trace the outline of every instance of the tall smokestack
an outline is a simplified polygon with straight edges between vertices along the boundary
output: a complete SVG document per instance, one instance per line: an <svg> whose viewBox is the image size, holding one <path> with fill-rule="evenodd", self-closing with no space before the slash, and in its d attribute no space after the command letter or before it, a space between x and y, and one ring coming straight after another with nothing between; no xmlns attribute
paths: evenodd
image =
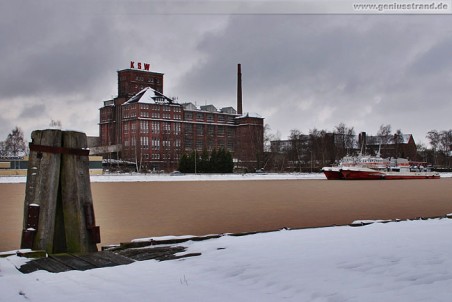
<svg viewBox="0 0 452 302"><path fill-rule="evenodd" d="M237 77L237 113L241 115L243 114L242 109L242 92L241 73L241 64L238 64Z"/></svg>

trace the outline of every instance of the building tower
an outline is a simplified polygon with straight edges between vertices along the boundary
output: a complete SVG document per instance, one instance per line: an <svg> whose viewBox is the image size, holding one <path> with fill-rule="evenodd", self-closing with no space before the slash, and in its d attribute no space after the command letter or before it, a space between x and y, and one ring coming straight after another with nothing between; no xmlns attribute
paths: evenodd
<svg viewBox="0 0 452 302"><path fill-rule="evenodd" d="M130 68L118 71L118 97L130 98L145 88L150 87L158 92L163 93L163 80L164 74L160 73L154 72L149 71L150 64L144 63L139 63L131 62Z"/></svg>
<svg viewBox="0 0 452 302"><path fill-rule="evenodd" d="M242 101L242 92L241 73L241 64L238 64L237 77L237 113L238 115L242 115L243 114Z"/></svg>

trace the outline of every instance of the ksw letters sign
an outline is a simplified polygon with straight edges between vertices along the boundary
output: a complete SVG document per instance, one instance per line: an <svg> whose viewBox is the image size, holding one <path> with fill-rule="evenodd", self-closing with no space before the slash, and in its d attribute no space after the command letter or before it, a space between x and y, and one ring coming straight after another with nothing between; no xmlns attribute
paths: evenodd
<svg viewBox="0 0 452 302"><path fill-rule="evenodd" d="M148 71L150 70L150 65L149 63L145 63L139 62L130 61L130 68L132 69L136 69ZM136 62L136 66L135 64Z"/></svg>

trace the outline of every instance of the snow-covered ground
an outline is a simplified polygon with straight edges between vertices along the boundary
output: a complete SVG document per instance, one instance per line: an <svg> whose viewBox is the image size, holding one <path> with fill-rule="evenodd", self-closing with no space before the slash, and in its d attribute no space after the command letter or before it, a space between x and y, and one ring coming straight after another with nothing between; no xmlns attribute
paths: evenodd
<svg viewBox="0 0 452 302"><path fill-rule="evenodd" d="M302 179L326 179L323 173L260 173L238 174L187 174L173 175L165 173L159 174L120 173L115 174L91 175L91 182L135 182L180 181L204 181L227 180L279 180ZM0 176L0 183L26 183L26 176Z"/></svg>
<svg viewBox="0 0 452 302"><path fill-rule="evenodd" d="M323 173L260 173L238 174L185 174L181 175L161 174L149 174L127 173L122 174L91 175L91 182L135 182L180 181L207 181L230 180L286 180L309 179L326 179ZM0 176L0 183L26 183L26 176ZM441 173L441 178L452 178L452 173Z"/></svg>
<svg viewBox="0 0 452 302"><path fill-rule="evenodd" d="M433 220L375 223L360 227L347 226L297 230L290 230L237 237L229 236L203 241L189 241L180 245L188 247L187 253L202 253L201 256L162 262L150 260L117 267L97 269L82 272L76 271L54 274L42 271L22 275L16 268L28 260L15 256L0 259L0 302L21 301L148 301L354 301L451 301L452 273L451 241L452 219L431 219ZM191 175L174 176L166 175L104 175L91 177L92 182L141 181L251 180L264 179L325 179L322 174L297 174ZM0 177L0 183L25 183L26 177ZM452 174L443 174L444 179Z"/></svg>
<svg viewBox="0 0 452 302"><path fill-rule="evenodd" d="M199 242L191 241L181 244L189 248L186 252L201 252L200 256L162 262L152 260L134 263L129 265L83 271L74 271L56 274L40 271L29 274L22 274L15 269L26 260L15 256L0 259L0 301L44 301L48 302L93 301L304 301L451 301L452 275L452 241L450 237L452 230L452 219L433 219L435 220L376 223L361 227L351 227L347 226L298 230L289 230L238 237L228 236Z"/></svg>

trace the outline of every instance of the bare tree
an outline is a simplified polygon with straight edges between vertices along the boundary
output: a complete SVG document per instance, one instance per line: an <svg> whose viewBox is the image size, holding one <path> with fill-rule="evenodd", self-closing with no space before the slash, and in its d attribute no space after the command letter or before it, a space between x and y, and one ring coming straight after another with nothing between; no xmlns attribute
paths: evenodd
<svg viewBox="0 0 452 302"><path fill-rule="evenodd" d="M271 150L271 141L273 141L277 139L275 134L270 133L271 129L270 125L269 124L265 124L264 129L264 152L270 152Z"/></svg>
<svg viewBox="0 0 452 302"><path fill-rule="evenodd" d="M276 134L271 133L271 128L269 124L265 124L264 129L264 162L263 169L268 169L270 166L270 170L273 167L278 156L278 151L276 150L272 150L272 146L271 142L280 140L281 135L278 130Z"/></svg>
<svg viewBox="0 0 452 302"><path fill-rule="evenodd" d="M291 147L289 151L289 157L290 159L299 171L301 171L302 165L302 159L303 155L307 152L305 152L306 147L303 138L304 136L300 130L296 129L292 129L290 132L289 140L290 140Z"/></svg>
<svg viewBox="0 0 452 302"><path fill-rule="evenodd" d="M337 151L337 157L341 158L350 153L354 148L356 139L355 135L354 127L348 127L343 123L341 123L335 127L334 134L335 138L334 139L336 145Z"/></svg>
<svg viewBox="0 0 452 302"><path fill-rule="evenodd" d="M452 143L452 130L444 130L440 132L440 149L443 159L442 163L445 167L450 168L450 158Z"/></svg>
<svg viewBox="0 0 452 302"><path fill-rule="evenodd" d="M379 129L377 133L377 135L380 139L381 140L380 143L384 146L388 145L392 138L391 131L391 125L388 124L386 125L381 124Z"/></svg>
<svg viewBox="0 0 452 302"><path fill-rule="evenodd" d="M60 120L53 120L53 118L49 124L50 128L55 129L60 129L62 128L62 124Z"/></svg>
<svg viewBox="0 0 452 302"><path fill-rule="evenodd" d="M436 130L432 130L428 132L426 137L429 141L431 148L432 146L433 153L434 165L438 164L437 163L437 152L440 142L440 135L438 131Z"/></svg>
<svg viewBox="0 0 452 302"><path fill-rule="evenodd" d="M7 156L6 147L6 145L4 141L1 141L0 144L0 158L3 158Z"/></svg>
<svg viewBox="0 0 452 302"><path fill-rule="evenodd" d="M5 147L6 155L15 159L19 159L19 157L22 157L26 155L26 149L27 151L26 143L23 132L20 128L16 126L8 136L4 143ZM16 162L14 162L14 165L16 165Z"/></svg>
<svg viewBox="0 0 452 302"><path fill-rule="evenodd" d="M402 129L398 129L395 134L394 133L393 139L395 146L395 155L398 157L405 157L405 153L404 155L401 149L401 144L403 144L404 140L404 136L401 130Z"/></svg>

